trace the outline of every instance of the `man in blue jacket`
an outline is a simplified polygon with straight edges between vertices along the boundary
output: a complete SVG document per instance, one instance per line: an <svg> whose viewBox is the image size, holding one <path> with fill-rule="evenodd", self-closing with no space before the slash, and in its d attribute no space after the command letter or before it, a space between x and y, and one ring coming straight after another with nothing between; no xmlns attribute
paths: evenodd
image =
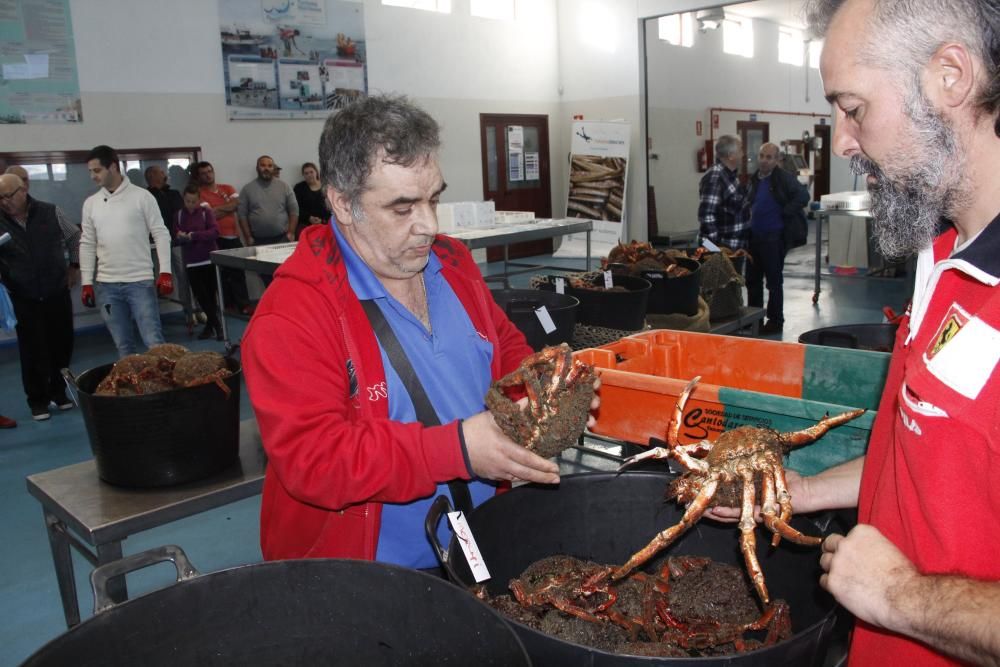
<svg viewBox="0 0 1000 667"><path fill-rule="evenodd" d="M759 150L757 172L752 176L745 204L744 216L750 215L750 252L752 260L747 270L748 304L753 307L763 307L763 285L766 278L768 294L766 313L767 321L760 330L763 335L779 333L783 330L783 272L785 255L788 249L804 244L806 239L806 223L803 209L808 204L810 197L808 190L794 175L778 167L780 156L779 147L772 143L764 143Z"/></svg>

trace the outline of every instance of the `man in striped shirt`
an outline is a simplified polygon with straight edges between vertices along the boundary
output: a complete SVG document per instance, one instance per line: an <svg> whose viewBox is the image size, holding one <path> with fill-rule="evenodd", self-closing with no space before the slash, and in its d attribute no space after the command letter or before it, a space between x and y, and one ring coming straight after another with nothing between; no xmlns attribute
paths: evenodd
<svg viewBox="0 0 1000 667"><path fill-rule="evenodd" d="M738 137L730 135L722 135L715 145L716 162L702 177L699 187L699 196L700 200L698 214L701 237L719 246L727 247L735 250L748 247L749 239L749 228L742 214L745 192L738 179L738 168L744 155L741 141Z"/></svg>

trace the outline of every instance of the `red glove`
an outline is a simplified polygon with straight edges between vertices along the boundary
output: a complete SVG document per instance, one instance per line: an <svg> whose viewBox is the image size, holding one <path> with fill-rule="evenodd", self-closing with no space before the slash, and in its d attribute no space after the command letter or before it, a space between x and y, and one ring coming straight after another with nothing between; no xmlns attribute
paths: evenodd
<svg viewBox="0 0 1000 667"><path fill-rule="evenodd" d="M83 285L81 292L81 299L82 303L85 307L92 308L96 306L96 300L93 285Z"/></svg>
<svg viewBox="0 0 1000 667"><path fill-rule="evenodd" d="M172 274L168 273L160 273L156 283L156 287L159 295L165 297L173 292L173 283Z"/></svg>

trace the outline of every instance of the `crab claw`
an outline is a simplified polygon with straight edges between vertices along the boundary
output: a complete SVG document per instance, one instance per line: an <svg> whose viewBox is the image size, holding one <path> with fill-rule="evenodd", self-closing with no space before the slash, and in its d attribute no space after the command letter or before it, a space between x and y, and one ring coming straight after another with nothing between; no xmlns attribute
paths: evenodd
<svg viewBox="0 0 1000 667"><path fill-rule="evenodd" d="M635 464L648 459L662 459L670 457L670 450L661 447L657 447L625 459L616 471L621 472L627 468Z"/></svg>

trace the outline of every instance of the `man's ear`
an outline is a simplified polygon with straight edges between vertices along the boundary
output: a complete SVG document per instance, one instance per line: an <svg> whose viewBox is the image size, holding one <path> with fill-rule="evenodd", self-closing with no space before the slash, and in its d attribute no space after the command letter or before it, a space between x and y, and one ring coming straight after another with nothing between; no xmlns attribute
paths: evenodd
<svg viewBox="0 0 1000 667"><path fill-rule="evenodd" d="M971 100L975 86L976 72L975 62L965 45L954 43L947 43L938 48L928 63L926 80L928 96L943 107L958 107Z"/></svg>
<svg viewBox="0 0 1000 667"><path fill-rule="evenodd" d="M325 189L325 196L336 221L342 224L352 224L354 221L351 211L351 202L350 198L340 191L328 185Z"/></svg>

